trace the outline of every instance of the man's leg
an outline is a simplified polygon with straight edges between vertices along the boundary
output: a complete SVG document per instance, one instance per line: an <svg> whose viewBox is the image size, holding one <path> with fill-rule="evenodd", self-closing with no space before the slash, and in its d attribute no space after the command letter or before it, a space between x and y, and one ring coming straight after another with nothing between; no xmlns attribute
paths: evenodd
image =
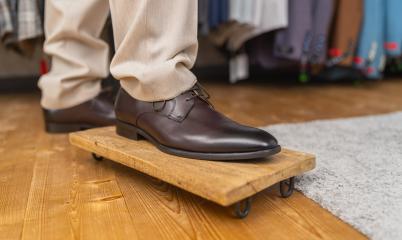
<svg viewBox="0 0 402 240"><path fill-rule="evenodd" d="M115 38L116 52L111 64L111 72L115 78L121 80L121 85L131 96L144 101L154 101L170 99L191 88L196 82L196 78L189 69L194 65L198 49L197 34L197 0L110 0L110 4Z"/></svg>
<svg viewBox="0 0 402 240"><path fill-rule="evenodd" d="M109 5L107 0L46 0L45 28L46 39L44 47L45 52L51 56L52 64L50 72L43 76L38 83L42 91L42 98L41 103L44 110L45 125L48 132L68 132L95 127L114 124L115 118L112 101L101 93L101 79L108 75L108 45L103 41L99 37L107 18L109 11Z"/></svg>
<svg viewBox="0 0 402 240"><path fill-rule="evenodd" d="M44 47L45 52L51 56L52 65L50 72L40 78L39 85L42 91L42 97L41 104L46 109L63 109L75 106L96 97L101 92L101 79L108 75L108 45L98 37L103 28L109 12L108 0L46 0L45 13L45 31L46 39Z"/></svg>
<svg viewBox="0 0 402 240"><path fill-rule="evenodd" d="M189 70L193 65L196 57L197 47L197 0L110 0L117 51L111 65L111 71L115 78L120 79L122 87L116 99L115 109L117 120L116 132L120 135L135 140L143 137L149 140L162 151L171 154L185 157L202 159L223 160L248 159L268 156L280 152L280 147L274 137L261 130L240 125L227 118L212 108L208 100L208 94L196 82L196 78Z"/></svg>

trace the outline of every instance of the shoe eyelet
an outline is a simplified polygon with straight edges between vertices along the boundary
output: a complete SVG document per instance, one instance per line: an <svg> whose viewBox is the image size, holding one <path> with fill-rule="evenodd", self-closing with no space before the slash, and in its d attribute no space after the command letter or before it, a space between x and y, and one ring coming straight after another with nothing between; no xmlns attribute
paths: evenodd
<svg viewBox="0 0 402 240"><path fill-rule="evenodd" d="M160 108L156 108L156 102L154 102L152 103L153 109L155 112L159 112L163 110L166 105L166 100L162 101L159 102L163 102L162 106Z"/></svg>

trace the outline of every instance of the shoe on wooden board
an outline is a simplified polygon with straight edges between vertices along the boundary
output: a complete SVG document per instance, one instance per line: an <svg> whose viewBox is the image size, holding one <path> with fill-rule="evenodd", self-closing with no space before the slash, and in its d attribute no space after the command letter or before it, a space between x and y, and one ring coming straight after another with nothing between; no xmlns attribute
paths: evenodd
<svg viewBox="0 0 402 240"><path fill-rule="evenodd" d="M265 158L243 161L210 161L196 160L172 155L161 152L152 144L145 140L133 141L117 135L115 127L106 127L71 133L69 137L71 144L94 154L99 160L103 157L124 165L168 183L223 206L228 206L236 204L236 216L241 217L247 216L250 205L250 197L263 190L281 181L280 188L283 197L289 197L293 191L294 181L293 177L315 168L315 156L311 154L284 149L278 154ZM239 205L244 200L244 206Z"/></svg>

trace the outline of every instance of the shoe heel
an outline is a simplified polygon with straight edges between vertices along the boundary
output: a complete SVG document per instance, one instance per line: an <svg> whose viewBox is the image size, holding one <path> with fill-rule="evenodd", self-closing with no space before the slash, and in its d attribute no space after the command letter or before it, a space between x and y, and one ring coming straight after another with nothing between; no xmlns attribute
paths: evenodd
<svg viewBox="0 0 402 240"><path fill-rule="evenodd" d="M120 122L122 121L117 121L116 126L116 133L121 136L134 140L138 140L142 139L138 132L137 128L136 128L133 126L126 123Z"/></svg>

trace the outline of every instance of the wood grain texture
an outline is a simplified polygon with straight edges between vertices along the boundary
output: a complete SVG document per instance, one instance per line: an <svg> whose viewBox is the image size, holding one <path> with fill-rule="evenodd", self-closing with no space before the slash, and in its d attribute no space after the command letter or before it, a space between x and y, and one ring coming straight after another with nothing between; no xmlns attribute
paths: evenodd
<svg viewBox="0 0 402 240"><path fill-rule="evenodd" d="M366 239L363 235L297 191L288 199L280 199L276 185L253 196L252 210L248 218L241 220L229 216L232 208L225 208L168 184L156 180L122 165L109 161L95 162L87 152L70 146L67 135L51 135L44 133L38 94L0 94L0 239L185 239ZM292 122L376 114L402 110L402 81L396 79L356 86L344 84L312 85L297 86L293 85L244 82L234 85L221 82L206 82L205 86L212 96L212 101L218 110L242 123L254 126L262 126L274 123Z"/></svg>
<svg viewBox="0 0 402 240"><path fill-rule="evenodd" d="M224 206L228 206L253 195L285 179L299 175L314 168L315 166L315 157L310 154L283 149L281 153L275 155L270 158L256 160L243 162L230 162L206 161L183 158L167 154L160 151L154 146L146 140L134 141L117 135L114 127L107 127L83 131L70 134L70 141L73 145L127 166L176 186L183 189Z"/></svg>
<svg viewBox="0 0 402 240"><path fill-rule="evenodd" d="M35 161L34 156L36 152L36 141L41 134L39 131L30 131L31 128L40 128L40 117L37 113L38 108L32 107L28 102L38 101L36 96L26 96L22 99L9 97L4 95L0 96L0 192L0 239L19 239L24 221L27 203L27 199L29 194ZM27 125L24 120L26 115L30 115L32 120L31 124Z"/></svg>

